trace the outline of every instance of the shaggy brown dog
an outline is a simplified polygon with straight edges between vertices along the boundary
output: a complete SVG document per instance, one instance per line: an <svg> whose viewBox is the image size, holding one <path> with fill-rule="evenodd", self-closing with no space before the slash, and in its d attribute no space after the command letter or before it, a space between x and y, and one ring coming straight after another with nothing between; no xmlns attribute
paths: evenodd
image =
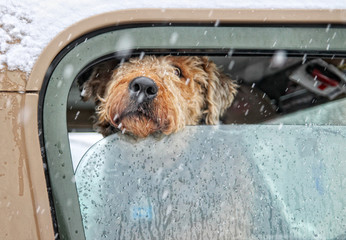
<svg viewBox="0 0 346 240"><path fill-rule="evenodd" d="M187 125L196 125L203 121L207 124L217 124L220 117L233 101L237 85L217 68L217 66L206 57L186 56L179 57L167 56L158 57L152 56L147 56L142 59L135 57L115 68L114 62L104 63L95 68L89 79L83 84L81 95L84 101L93 98L97 105L97 116L98 120L96 124L99 132L106 136L117 131L126 132L139 137L145 137L154 133L170 134L182 129Z"/></svg>

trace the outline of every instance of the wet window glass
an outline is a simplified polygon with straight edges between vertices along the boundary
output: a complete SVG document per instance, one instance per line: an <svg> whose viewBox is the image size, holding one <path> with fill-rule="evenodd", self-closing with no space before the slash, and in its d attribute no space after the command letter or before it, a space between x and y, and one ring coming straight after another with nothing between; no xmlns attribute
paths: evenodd
<svg viewBox="0 0 346 240"><path fill-rule="evenodd" d="M111 135L94 145L83 158L76 171L76 179L85 231L87 239L244 239L250 238L301 239L312 239L316 238L329 239L345 236L345 174L346 164L342 157L346 154L345 142L345 127L318 126L314 127L259 125L243 126L222 125L217 127L189 127L183 131L161 140L150 138L132 143L118 135Z"/></svg>
<svg viewBox="0 0 346 240"><path fill-rule="evenodd" d="M60 237L68 239L267 239L341 239L345 238L346 212L346 167L342 157L346 154L346 76L344 28L327 25L322 27L242 26L229 27L216 24L212 26L171 26L139 27L106 32L79 41L67 50L51 70L46 89L42 115L44 142L44 153L46 157Z"/></svg>

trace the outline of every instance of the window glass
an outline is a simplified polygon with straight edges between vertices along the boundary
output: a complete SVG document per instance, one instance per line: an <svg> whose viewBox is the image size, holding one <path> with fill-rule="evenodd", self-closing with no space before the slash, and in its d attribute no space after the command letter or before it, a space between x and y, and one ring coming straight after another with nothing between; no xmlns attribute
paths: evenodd
<svg viewBox="0 0 346 240"><path fill-rule="evenodd" d="M72 44L58 56L47 75L47 85L44 90L42 125L45 155L47 159L60 237L70 239L95 239L124 237L128 238L196 238L204 236L233 238L241 234L302 237L319 236L331 238L344 234L341 227L345 225L344 191L340 188L344 185L341 157L345 152L345 96L344 71L345 30L340 27L324 26L320 27L246 26L199 26L161 26L120 29L88 36ZM81 102L78 81L89 76L94 66L109 61L115 61L117 65L133 57L151 55L206 55L239 83L240 87L236 98L221 120L224 125L212 126L189 126L183 131L163 139L150 138L134 142L119 134L103 138L93 130L94 102ZM330 83L316 83L324 89L313 91L316 78L311 80L309 64L321 71L321 65L337 82L337 87ZM327 229L320 224L324 221L334 225L333 218L339 219L334 227ZM315 207L320 207L320 211L316 213L309 211ZM302 75L310 74L308 82ZM89 148L102 139L86 153ZM333 208L327 205L328 200Z"/></svg>
<svg viewBox="0 0 346 240"><path fill-rule="evenodd" d="M200 239L234 239L265 238L284 239L333 239L345 233L346 216L344 179L346 166L343 156L346 154L345 141L346 134L344 126L317 126L313 127L291 126L253 125L243 126L222 125L214 127L207 126L189 127L184 131L160 140L151 138L131 143L123 136L111 135L94 145L83 158L76 172L76 177L85 231L87 239Z"/></svg>

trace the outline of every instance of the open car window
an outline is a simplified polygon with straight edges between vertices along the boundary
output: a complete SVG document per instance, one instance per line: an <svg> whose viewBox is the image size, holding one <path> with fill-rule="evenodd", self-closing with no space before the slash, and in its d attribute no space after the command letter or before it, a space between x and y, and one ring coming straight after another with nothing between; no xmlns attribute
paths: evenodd
<svg viewBox="0 0 346 240"><path fill-rule="evenodd" d="M74 239L112 239L116 238L137 239L174 239L271 237L296 238L335 238L344 236L345 212L344 168L342 158L345 153L346 110L344 60L346 48L344 38L346 31L341 26L229 26L216 24L203 26L163 25L139 26L122 29L109 29L83 38L68 47L54 63L47 78L42 114L42 121L45 149L58 223L62 235ZM97 66L109 62L115 67L136 57L151 56L206 56L218 66L239 85L238 92L232 104L221 117L219 125L203 125L189 126L175 134L158 138L152 137L135 141L120 132L105 138L94 130L95 105L93 101L82 102L80 98L82 90L78 83L86 80Z"/></svg>
<svg viewBox="0 0 346 240"><path fill-rule="evenodd" d="M343 181L346 167L342 158L345 152L346 99L344 89L345 78L342 68L342 59L288 57L286 52L280 51L268 56L208 56L239 83L238 93L232 105L221 118L220 125L187 126L183 131L164 138L151 138L135 140L120 133L106 137L94 144L82 158L75 159L75 177L86 239L104 238L185 239L209 238L213 239L261 238L283 238L308 239L319 237L330 239L344 236L345 211L343 207L344 197ZM338 75L336 88L312 75L309 68L318 68ZM79 122L77 116L71 123ZM341 219L337 224L333 219Z"/></svg>
<svg viewBox="0 0 346 240"><path fill-rule="evenodd" d="M343 72L344 64L342 58L336 59L314 57L310 58L291 56L285 51L281 50L267 56L240 56L229 53L225 56L208 56L219 68L238 84L238 91L232 104L221 117L219 124L263 124L268 125L272 124L283 125L346 125L345 94L345 88L346 78ZM85 82L90 76L92 71L102 65L112 66L111 69L103 69L103 71L112 71L124 61L124 59L111 59L97 64L83 72L74 83L70 92L68 103L67 115L71 141L80 143L72 146L81 147L81 151L73 150L74 170L82 156L91 145L103 137L99 135L94 135L89 139L84 138L84 132L94 132L93 122L95 122L95 104L91 101L85 102L81 101L82 88L78 82ZM327 82L318 78L311 71L318 68L328 74L335 74L335 82ZM141 52L141 57L145 56Z"/></svg>

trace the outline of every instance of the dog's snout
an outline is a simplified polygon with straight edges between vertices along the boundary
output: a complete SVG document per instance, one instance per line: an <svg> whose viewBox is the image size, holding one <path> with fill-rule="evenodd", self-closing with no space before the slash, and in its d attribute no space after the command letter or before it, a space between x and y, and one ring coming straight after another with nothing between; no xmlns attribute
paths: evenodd
<svg viewBox="0 0 346 240"><path fill-rule="evenodd" d="M145 77L137 77L130 82L129 86L130 96L138 102L140 103L144 101L147 101L153 99L157 96L158 90L158 88L156 84L152 79Z"/></svg>

